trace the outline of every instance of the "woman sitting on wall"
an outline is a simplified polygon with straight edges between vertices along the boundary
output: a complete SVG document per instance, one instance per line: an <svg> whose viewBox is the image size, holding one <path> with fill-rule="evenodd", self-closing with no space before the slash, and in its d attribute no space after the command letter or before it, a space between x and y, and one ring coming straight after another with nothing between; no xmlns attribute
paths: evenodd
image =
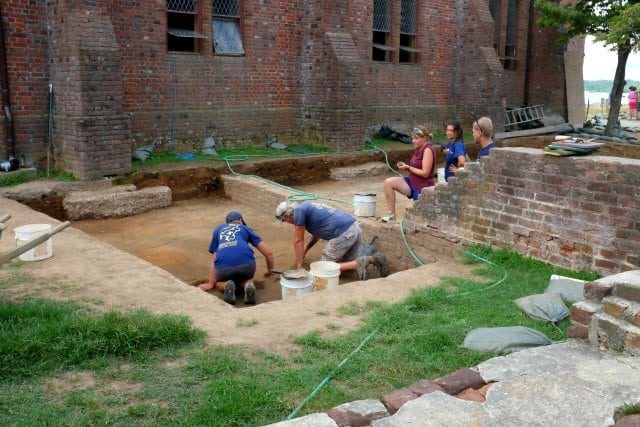
<svg viewBox="0 0 640 427"><path fill-rule="evenodd" d="M384 183L385 197L388 211L387 215L380 219L384 222L388 222L396 219L395 207L395 192L398 192L413 200L417 200L422 188L433 186L435 185L435 172L436 156L435 151L432 145L433 136L424 125L417 125L412 132L412 143L414 147L414 151L409 163L398 162L396 167L400 170L408 170L408 177L403 178L399 177L387 178Z"/></svg>
<svg viewBox="0 0 640 427"><path fill-rule="evenodd" d="M456 120L452 120L447 123L446 128L446 135L449 141L443 148L445 155L445 181L448 181L450 177L455 175L455 172L459 169L464 168L467 153L463 138L463 131L460 123Z"/></svg>
<svg viewBox="0 0 640 427"><path fill-rule="evenodd" d="M487 117L482 117L472 124L472 131L475 142L481 146L480 150L477 157L478 162L483 157L489 154L489 151L493 148L497 147L495 143L492 139L493 127L491 119Z"/></svg>

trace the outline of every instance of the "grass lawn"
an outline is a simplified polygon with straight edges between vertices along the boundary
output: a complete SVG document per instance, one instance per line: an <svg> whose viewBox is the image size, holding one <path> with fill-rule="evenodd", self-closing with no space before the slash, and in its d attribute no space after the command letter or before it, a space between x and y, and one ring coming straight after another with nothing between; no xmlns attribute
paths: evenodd
<svg viewBox="0 0 640 427"><path fill-rule="evenodd" d="M553 273L590 280L598 277L591 273L569 271L528 259L508 251L476 247L471 252L496 264L477 264L481 282L450 278L437 287L416 290L403 302L390 305L372 301L364 305L346 304L338 311L343 317L365 313L366 319L358 330L330 340L320 330L295 339L300 350L287 357L232 347L204 347L199 332L192 329L184 318L166 316L158 317L145 312L99 314L67 304L37 301L21 302L0 300L0 359L0 425L68 424L213 425L218 426L261 425L283 420L325 377L375 329L380 328L373 337L297 415L327 410L338 404L359 399L380 398L390 391L423 379L437 378L460 368L473 366L493 356L465 350L459 346L467 332L476 327L520 325L535 328L555 340L566 339L567 319L556 327L529 319L511 301L520 297L542 292ZM9 280L29 280L27 275L4 268L0 275L0 292ZM477 263L478 259L467 256L468 262ZM332 324L329 329L339 329L340 324Z"/></svg>

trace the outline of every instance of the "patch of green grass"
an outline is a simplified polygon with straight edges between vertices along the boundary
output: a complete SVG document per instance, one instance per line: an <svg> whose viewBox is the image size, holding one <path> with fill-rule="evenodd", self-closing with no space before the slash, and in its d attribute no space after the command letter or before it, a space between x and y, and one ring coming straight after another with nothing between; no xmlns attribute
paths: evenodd
<svg viewBox="0 0 640 427"><path fill-rule="evenodd" d="M358 315L362 313L362 308L357 302L353 301L349 301L338 307L337 312L338 316L342 317L345 316L354 316Z"/></svg>
<svg viewBox="0 0 640 427"><path fill-rule="evenodd" d="M337 330L341 329L341 326L335 323L329 323L326 325L327 329L332 330Z"/></svg>
<svg viewBox="0 0 640 427"><path fill-rule="evenodd" d="M623 417L630 416L628 415L640 414L640 404L626 404L616 410L616 420Z"/></svg>
<svg viewBox="0 0 640 427"><path fill-rule="evenodd" d="M109 363L109 357L145 358L152 349L179 345L204 339L204 333L193 328L186 316L156 315L144 310L125 312L112 311L102 314L94 313L87 309L72 304L42 300L29 300L21 302L10 302L0 298L0 380L12 377L26 377L76 366L103 366Z"/></svg>
<svg viewBox="0 0 640 427"><path fill-rule="evenodd" d="M245 319L243 318L239 318L237 319L236 320L236 325L242 327L250 327L255 325L258 324L258 320L254 318Z"/></svg>
<svg viewBox="0 0 640 427"><path fill-rule="evenodd" d="M288 150L281 150L265 147L267 146L249 146L233 148L222 148L217 150L219 156L210 156L204 155L199 152L193 152L193 156L187 159L181 158L179 154L168 152L155 152L143 162L139 160L132 160L132 169L133 173L137 172L142 165L148 165L172 163L197 162L216 161L222 161L225 157L229 157L233 160L244 160L242 156L271 157L299 157L300 153L317 154L334 152L334 150L329 147L312 144L296 144L288 146Z"/></svg>
<svg viewBox="0 0 640 427"><path fill-rule="evenodd" d="M317 311L315 314L319 316L326 316L330 313L329 312L325 310L320 310L322 311Z"/></svg>
<svg viewBox="0 0 640 427"><path fill-rule="evenodd" d="M21 174L19 173L6 176L0 178L0 187L4 187L17 185L36 180L45 179L68 182L71 181L77 181L77 177L73 174L69 172L63 171L57 168L51 168L48 178L45 170L38 170L36 178L30 174Z"/></svg>
<svg viewBox="0 0 640 427"><path fill-rule="evenodd" d="M543 292L552 273L588 280L598 278L594 273L567 271L506 251L475 247L465 261L477 264L479 280L450 278L437 287L418 289L402 302L391 304L372 302L360 305L355 303L345 304L344 312L369 313L359 329L334 338L323 337L321 331L313 331L295 339L298 349L287 358L259 351L250 352L236 347L202 347L198 344L180 349L162 349L149 353L143 364L134 360L127 371L115 369L114 362L95 370L98 380L117 380L142 383L142 389L123 403L122 395L99 386L83 391L64 394L61 400L47 398L46 387L35 378L0 382L0 424L176 424L229 426L262 425L282 420L348 355L374 330L379 330L369 342L347 362L297 416L324 410L348 401L370 398L379 398L390 391L423 379L437 378L460 368L473 366L493 356L462 349L460 345L465 335L473 328L499 326L526 326L539 330L556 341L566 338L567 319L556 327L529 319L512 303L516 298ZM478 256L494 264L479 264ZM168 363L177 357L182 363Z"/></svg>

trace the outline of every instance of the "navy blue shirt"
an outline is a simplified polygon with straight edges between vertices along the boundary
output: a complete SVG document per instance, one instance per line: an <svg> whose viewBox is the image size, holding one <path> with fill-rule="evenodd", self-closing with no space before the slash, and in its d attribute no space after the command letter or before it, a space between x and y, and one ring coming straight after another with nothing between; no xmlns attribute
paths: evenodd
<svg viewBox="0 0 640 427"><path fill-rule="evenodd" d="M479 154L478 152L477 160L479 160L483 157L489 154L489 152L492 148L496 148L498 146L494 143L496 142L491 142L491 143L484 147L480 149Z"/></svg>
<svg viewBox="0 0 640 427"><path fill-rule="evenodd" d="M448 181L452 174L449 169L451 165L458 167L458 158L461 156L466 157L466 146L462 140L458 140L456 141L448 143L445 150L445 181Z"/></svg>
<svg viewBox="0 0 640 427"><path fill-rule="evenodd" d="M255 264L255 259L253 251L249 244L256 246L261 242L260 238L249 226L233 223L223 224L216 227L212 234L212 239L209 248L209 253L216 253L216 258L214 264L217 269L222 269L238 265L247 264Z"/></svg>
<svg viewBox="0 0 640 427"><path fill-rule="evenodd" d="M347 230L355 221L353 217L347 213L325 205L307 202L304 202L294 208L293 218L295 226L304 226L309 233L324 240L330 240L339 236Z"/></svg>

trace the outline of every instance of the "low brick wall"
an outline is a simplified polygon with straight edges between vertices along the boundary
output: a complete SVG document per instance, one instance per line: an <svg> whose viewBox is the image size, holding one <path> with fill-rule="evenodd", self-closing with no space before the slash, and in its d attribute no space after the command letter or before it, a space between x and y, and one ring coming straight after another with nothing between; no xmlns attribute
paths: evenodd
<svg viewBox="0 0 640 427"><path fill-rule="evenodd" d="M583 157L561 157L545 156L540 149L520 148L503 148L495 150L479 164L471 164L446 185L436 186L435 191L425 192L407 215L408 220L428 235L447 236L464 244L480 243L509 248L537 259L574 269L587 269L609 274L640 268L640 160L590 155Z"/></svg>

